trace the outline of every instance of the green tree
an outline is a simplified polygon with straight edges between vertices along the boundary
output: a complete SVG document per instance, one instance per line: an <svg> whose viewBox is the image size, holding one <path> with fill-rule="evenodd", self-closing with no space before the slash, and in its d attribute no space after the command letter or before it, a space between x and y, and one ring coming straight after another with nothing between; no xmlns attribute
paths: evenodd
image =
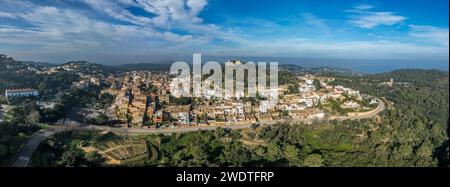
<svg viewBox="0 0 450 187"><path fill-rule="evenodd" d="M323 166L323 160L321 155L317 154L310 154L312 155L308 155L304 160L303 164L308 167L319 167Z"/></svg>
<svg viewBox="0 0 450 187"><path fill-rule="evenodd" d="M269 145L267 149L267 159L271 161L275 161L281 158L282 158L282 152L279 147L279 146L274 143L273 143L269 144Z"/></svg>
<svg viewBox="0 0 450 187"><path fill-rule="evenodd" d="M86 153L85 157L87 162L88 162L88 166L93 167L95 167L102 166L105 160L103 156L99 154L97 153L99 152L93 151L95 152L90 152Z"/></svg>
<svg viewBox="0 0 450 187"><path fill-rule="evenodd" d="M292 84L291 83L288 87L288 93L291 94L295 94L299 93L299 85L296 83Z"/></svg>
<svg viewBox="0 0 450 187"><path fill-rule="evenodd" d="M287 145L284 150L284 154L285 156L291 164L291 165L296 166L300 163L299 155L297 154L301 151L294 145Z"/></svg>
<svg viewBox="0 0 450 187"><path fill-rule="evenodd" d="M109 117L104 114L99 114L96 118L95 120L96 124L104 125L108 123L109 119Z"/></svg>
<svg viewBox="0 0 450 187"><path fill-rule="evenodd" d="M36 123L40 121L41 120L41 116L39 112L35 110L32 111L27 115L25 120L26 120L27 123Z"/></svg>
<svg viewBox="0 0 450 187"><path fill-rule="evenodd" d="M316 90L320 90L322 87L320 81L318 79L314 79L313 82L313 84Z"/></svg>
<svg viewBox="0 0 450 187"><path fill-rule="evenodd" d="M84 153L79 149L75 147L73 147L68 150L64 152L59 161L58 164L65 167L75 167L86 166L86 161L84 157Z"/></svg>
<svg viewBox="0 0 450 187"><path fill-rule="evenodd" d="M1 158L7 154L8 152L8 147L6 145L0 144L0 158Z"/></svg>

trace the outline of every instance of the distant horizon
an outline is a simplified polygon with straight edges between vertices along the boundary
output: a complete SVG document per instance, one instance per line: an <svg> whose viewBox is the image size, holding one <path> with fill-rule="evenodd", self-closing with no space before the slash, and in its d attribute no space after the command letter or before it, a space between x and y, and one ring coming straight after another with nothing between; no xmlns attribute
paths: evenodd
<svg viewBox="0 0 450 187"><path fill-rule="evenodd" d="M234 56L203 56L202 63L205 63L209 61L214 61L222 63L228 60L241 60L245 62L249 61L258 62L279 62L280 65L288 65L290 64L308 68L326 67L344 69L360 73L381 73L401 69L410 69L439 70L447 72L449 71L449 63L440 61L429 61L425 62L421 60L405 60L379 59L375 60L363 59L316 59L306 58L284 57L256 57ZM54 61L52 62L29 59L22 59L6 54L5 55L19 61L29 62L46 63L58 65L70 62L85 61L112 67L130 64L165 64L179 61L183 61L188 63L192 63L192 57L180 57L172 59L148 60L144 60L132 62L116 63L110 63L99 61L80 59L76 59L58 62ZM410 63L405 63L407 61Z"/></svg>

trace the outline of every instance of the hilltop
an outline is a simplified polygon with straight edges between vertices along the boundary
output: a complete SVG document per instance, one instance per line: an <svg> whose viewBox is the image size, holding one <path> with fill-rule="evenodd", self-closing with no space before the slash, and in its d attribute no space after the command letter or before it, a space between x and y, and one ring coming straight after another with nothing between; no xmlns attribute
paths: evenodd
<svg viewBox="0 0 450 187"><path fill-rule="evenodd" d="M17 69L26 68L26 64L20 61L18 61L13 58L3 54L0 54L0 70L13 69Z"/></svg>

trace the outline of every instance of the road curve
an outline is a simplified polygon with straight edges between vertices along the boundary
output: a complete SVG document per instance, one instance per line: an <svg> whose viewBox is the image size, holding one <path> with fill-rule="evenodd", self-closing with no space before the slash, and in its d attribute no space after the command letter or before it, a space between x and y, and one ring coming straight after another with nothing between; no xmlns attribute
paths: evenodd
<svg viewBox="0 0 450 187"><path fill-rule="evenodd" d="M27 167L30 161L32 155L42 141L54 134L60 132L64 130L72 129L75 127L65 127L57 126L49 129L40 130L30 137L28 141L20 150L11 163L9 167ZM218 126L190 127L179 128L157 129L152 129L130 128L126 129L122 128L115 128L100 126L86 125L76 127L76 129L99 130L106 130L111 131L118 134L127 135L155 134L160 134L181 133L197 131L202 130L215 130ZM377 114L385 109L385 103L379 100L380 104L372 111L366 114L348 117L336 118L332 120L345 120L349 119L352 120L357 119L370 118L376 116ZM278 123L283 122L291 123L300 122L304 122L309 123L314 121L314 119L290 119L286 120L273 120L260 123L264 125L269 125ZM222 128L237 129L241 129L250 128L252 124L238 124L234 125L219 126Z"/></svg>
<svg viewBox="0 0 450 187"><path fill-rule="evenodd" d="M250 128L252 124L233 124L235 125L215 126L203 126L201 127L197 126L177 128L154 129L136 128L119 128L100 126L89 126L92 128L100 130L106 130L111 131L118 134L127 135L131 135L154 134L162 134L181 133L197 131L202 130L214 130L219 127L223 128L236 129L241 129ZM326 120L340 120L338 121L347 120L354 120L374 117L379 113L385 110L385 104L379 99L379 105L373 110L369 112L362 115L351 116L330 118ZM280 123L296 123L300 122L305 123L311 123L315 121L320 121L320 120L309 118L303 118L299 119L288 119L272 120L259 123L265 125L270 125Z"/></svg>
<svg viewBox="0 0 450 187"><path fill-rule="evenodd" d="M53 129L41 130L37 131L36 133L31 136L27 143L23 145L23 146L19 151L19 152L15 157L12 162L11 161L10 167L27 167L30 161L32 155L37 148L40 143L48 137L58 132L57 128L51 128Z"/></svg>

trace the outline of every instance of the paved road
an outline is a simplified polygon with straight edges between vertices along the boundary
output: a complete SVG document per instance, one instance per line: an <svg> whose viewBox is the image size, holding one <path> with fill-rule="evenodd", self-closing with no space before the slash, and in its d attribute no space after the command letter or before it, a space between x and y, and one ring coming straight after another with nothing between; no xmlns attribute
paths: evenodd
<svg viewBox="0 0 450 187"><path fill-rule="evenodd" d="M12 167L27 167L31 158L32 155L37 148L40 143L48 137L54 134L59 131L61 131L57 128L53 128L45 130L40 130L30 137L30 138L26 144L21 148L19 152L13 160L13 162L9 165Z"/></svg>
<svg viewBox="0 0 450 187"><path fill-rule="evenodd" d="M385 103L382 101L378 99L379 105L373 110L369 112L362 114L354 116L340 117L336 117L338 118L330 119L332 120L336 119L337 120L345 120L349 119L351 120L362 119L375 117L379 113L385 110Z"/></svg>
<svg viewBox="0 0 450 187"><path fill-rule="evenodd" d="M213 126L197 127L199 126L191 127L176 128L156 129L132 128L117 128L101 126L90 126L90 128L94 128L100 130L106 130L114 132L118 134L127 135L155 134L160 134L181 133L190 132L202 130L215 130L218 126ZM354 120L368 118L372 118L385 109L385 104L379 99L379 104L376 109L362 115L333 118L327 120ZM266 125L271 125L279 123L296 123L300 122L305 123L312 123L317 119L305 118L301 119L288 119L274 120L262 122L259 124ZM219 126L222 128L237 129L241 129L250 128L251 124L237 124L231 125Z"/></svg>
<svg viewBox="0 0 450 187"><path fill-rule="evenodd" d="M385 103L383 101L379 100L378 99L379 103L379 104L376 109L367 114L361 115L350 117L350 119L359 119L370 118L375 117L379 113L385 110Z"/></svg>
<svg viewBox="0 0 450 187"><path fill-rule="evenodd" d="M101 126L85 125L80 126L76 126L66 127L56 126L49 129L41 130L35 133L21 149L10 166L13 167L27 167L32 155L37 148L40 143L48 137L56 133L60 132L64 130L76 129L99 130L108 130L120 134L132 135L149 134L156 134L181 133L197 131L202 130L213 130L217 129L217 126L193 127L176 128L160 129L150 129L130 128L126 129L122 128L113 128ZM362 115L347 117L340 118L336 120L357 119L368 118L373 117L385 109L385 105L381 100L380 103L376 109L366 114ZM286 120L273 120L260 123L263 125L270 125L282 122L292 123L299 122L311 123L315 119L288 119ZM241 129L250 128L252 124L240 124L236 125L232 125L220 126L222 128L237 129Z"/></svg>
<svg viewBox="0 0 450 187"><path fill-rule="evenodd" d="M100 126L96 126L93 128L100 130L106 130L111 131L118 134L126 135L130 135L151 134L161 134L180 133L191 132L195 131L204 130L213 130L217 129L218 126L211 126L197 127L199 126L191 127L175 128L155 129L133 128L117 128ZM220 126L221 127L222 128L239 129L250 128L251 124L239 124L241 125Z"/></svg>

